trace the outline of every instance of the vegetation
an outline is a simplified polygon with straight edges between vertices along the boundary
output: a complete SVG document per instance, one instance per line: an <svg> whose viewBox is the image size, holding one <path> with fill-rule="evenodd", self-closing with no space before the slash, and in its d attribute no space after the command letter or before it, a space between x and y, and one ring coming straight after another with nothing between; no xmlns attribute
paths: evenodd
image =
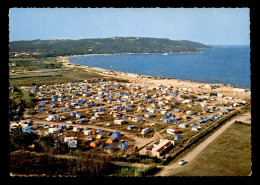
<svg viewBox="0 0 260 185"><path fill-rule="evenodd" d="M49 69L59 68L63 65L54 61L39 61L35 62L35 60L23 60L19 59L21 60L13 60L13 62L11 62L15 64L15 67L10 67L12 71L13 70L21 71L25 70L30 71L36 70Z"/></svg>
<svg viewBox="0 0 260 185"><path fill-rule="evenodd" d="M52 176L57 175L72 175L80 177L85 176L102 176L107 168L109 159L107 156L101 155L96 152L86 153L80 155L75 157L61 157L53 155L48 153L42 154L34 154L30 152L17 151L10 154L10 168L11 172L15 173L28 174L33 174L40 175L44 174Z"/></svg>
<svg viewBox="0 0 260 185"><path fill-rule="evenodd" d="M108 170L107 175L112 176L129 177L143 177L148 176L152 174L156 171L158 170L158 169L155 164L150 165L147 167L142 166L138 168L136 167L132 167L118 166L110 164L109 166L110 166Z"/></svg>
<svg viewBox="0 0 260 185"><path fill-rule="evenodd" d="M209 49L213 47L209 46L208 46L200 43L187 40L180 40L181 42L186 44L197 49Z"/></svg>
<svg viewBox="0 0 260 185"><path fill-rule="evenodd" d="M36 100L33 94L29 91L24 90L19 88L15 86L12 86L11 89L9 100L9 117L10 121L12 121L17 120L21 118L25 109L25 108L29 108L30 113L34 113L34 108L36 104Z"/></svg>
<svg viewBox="0 0 260 185"><path fill-rule="evenodd" d="M67 39L61 40L43 40L21 41L16 41L10 42L9 46L10 50L10 56L14 56L15 52L22 53L28 53L30 56L37 57L41 56L50 57L69 55L99 54L106 54L129 53L156 53L189 52L199 52L198 48L209 48L209 47L200 43L193 42L189 41L179 41L161 38L155 38L133 37L115 37L111 38L103 38L89 39L71 40Z"/></svg>
<svg viewBox="0 0 260 185"><path fill-rule="evenodd" d="M21 150L27 149L29 145L33 144L33 143L38 137L38 135L34 133L24 133L22 132L22 128L18 128L14 130L13 135L13 146L18 149L23 149Z"/></svg>

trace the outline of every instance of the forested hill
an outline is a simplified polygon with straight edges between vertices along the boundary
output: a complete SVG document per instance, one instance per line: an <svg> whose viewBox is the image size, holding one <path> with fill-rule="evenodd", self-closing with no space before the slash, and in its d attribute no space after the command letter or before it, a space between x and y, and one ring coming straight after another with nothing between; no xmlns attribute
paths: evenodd
<svg viewBox="0 0 260 185"><path fill-rule="evenodd" d="M14 52L21 53L29 53L30 55L49 56L79 55L90 54L108 54L131 53L172 53L189 52L193 53L200 52L197 48L208 48L208 46L198 43L190 41L180 41L161 38L130 37L113 37L111 38L101 38L89 39L71 40L67 39L61 40L43 40L21 41L13 41L9 43L10 56L14 55ZM196 47L199 45L201 47Z"/></svg>
<svg viewBox="0 0 260 185"><path fill-rule="evenodd" d="M206 45L205 45L201 43L196 42L187 40L180 40L180 42L181 42L188 45L197 49L210 49L213 47Z"/></svg>

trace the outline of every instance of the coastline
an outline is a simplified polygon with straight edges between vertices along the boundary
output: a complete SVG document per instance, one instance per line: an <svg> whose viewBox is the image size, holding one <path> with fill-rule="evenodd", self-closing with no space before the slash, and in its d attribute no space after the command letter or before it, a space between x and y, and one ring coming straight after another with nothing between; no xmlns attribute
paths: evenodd
<svg viewBox="0 0 260 185"><path fill-rule="evenodd" d="M251 90L247 88L239 88L240 89L244 89L247 91L245 92L236 92L232 89L238 88L230 85L229 85L218 83L210 83L194 81L171 78L155 77L154 76L142 75L135 73L131 73L112 70L105 69L97 67L92 67L84 65L77 64L71 63L69 62L68 58L84 56L105 55L115 55L113 54L89 54L87 55L79 55L65 56L61 56L57 57L60 62L62 62L65 67L72 68L76 67L84 70L89 71L95 72L105 76L111 77L115 77L125 79L132 83L134 85L144 85L152 87L157 87L159 83L160 84L164 86L172 86L176 88L191 88L195 90L200 89L214 91L214 89L218 89L218 91L224 94L229 95L230 95L230 93L238 95L242 95L242 97L246 97L250 98L251 96ZM145 54L151 54L149 53L142 53ZM131 54L135 54L137 53L133 53Z"/></svg>
<svg viewBox="0 0 260 185"><path fill-rule="evenodd" d="M98 55L102 56L117 55L135 55L133 54L140 55L138 54L142 55L155 54L162 54L162 55L165 53L116 53L114 54L89 54L81 55L77 55L65 56L68 58L78 57L85 56L100 56ZM166 54L194 54L205 53L201 51L197 52L170 52ZM201 48L204 49L209 49L207 48ZM63 56L58 56L61 57L65 57Z"/></svg>

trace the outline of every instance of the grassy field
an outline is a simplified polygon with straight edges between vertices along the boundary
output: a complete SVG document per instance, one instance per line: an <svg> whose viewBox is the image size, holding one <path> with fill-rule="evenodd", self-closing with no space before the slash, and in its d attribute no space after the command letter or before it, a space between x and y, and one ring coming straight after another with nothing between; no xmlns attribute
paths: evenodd
<svg viewBox="0 0 260 185"><path fill-rule="evenodd" d="M14 75L10 76L10 85L19 86L32 86L33 83L39 85L47 84L64 83L73 82L82 81L86 79L97 78L101 78L102 76L97 74L80 70L76 70L78 71L68 71L56 72L51 74L41 73L28 74Z"/></svg>
<svg viewBox="0 0 260 185"><path fill-rule="evenodd" d="M32 73L29 71L40 70L59 68L63 68L62 64L56 62L54 58L47 58L41 59L41 62L33 62L37 60L34 58L10 58L9 60L16 64L16 66L12 67L9 68L10 71L22 71L26 70L28 72L21 74L10 73L10 85L17 86L31 86L34 84L40 85L47 84L64 83L71 82L75 82L82 81L86 79L98 78L102 78L102 76L98 74L91 72L87 72L81 69L72 69L67 71L53 72L46 73L36 72Z"/></svg>
<svg viewBox="0 0 260 185"><path fill-rule="evenodd" d="M182 167L174 170L170 175L175 176L248 176L251 172L251 124L239 122L235 122L221 135L197 157L188 165Z"/></svg>

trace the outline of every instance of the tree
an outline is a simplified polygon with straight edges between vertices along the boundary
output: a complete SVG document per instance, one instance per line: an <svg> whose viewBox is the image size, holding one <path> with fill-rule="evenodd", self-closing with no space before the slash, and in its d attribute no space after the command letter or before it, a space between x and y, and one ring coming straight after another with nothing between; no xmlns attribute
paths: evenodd
<svg viewBox="0 0 260 185"><path fill-rule="evenodd" d="M17 111L16 111L18 107L17 103L13 100L15 99L9 99L9 117L11 121L15 120L15 116L17 115Z"/></svg>
<svg viewBox="0 0 260 185"><path fill-rule="evenodd" d="M44 152L48 153L50 149L51 148L53 147L54 139L53 140L52 136L48 135L46 136L44 136L40 137L39 142L40 147L42 148Z"/></svg>
<svg viewBox="0 0 260 185"><path fill-rule="evenodd" d="M34 143L33 142L38 138L38 135L35 133L29 132L31 133L24 133L22 132L22 128L16 128L13 133L14 136L13 143L16 148L24 150L25 149L30 145Z"/></svg>

